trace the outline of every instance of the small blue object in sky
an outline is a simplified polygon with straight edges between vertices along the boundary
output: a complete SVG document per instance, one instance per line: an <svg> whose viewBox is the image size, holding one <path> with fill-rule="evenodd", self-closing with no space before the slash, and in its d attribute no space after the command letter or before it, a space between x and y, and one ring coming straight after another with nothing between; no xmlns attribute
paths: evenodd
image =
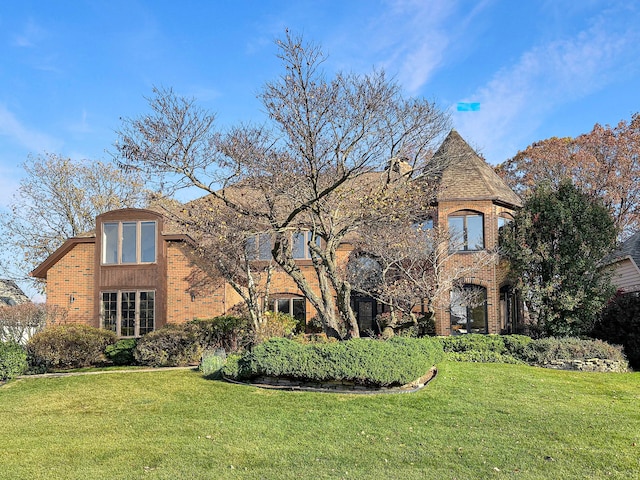
<svg viewBox="0 0 640 480"><path fill-rule="evenodd" d="M457 105L457 111L479 111L480 109L480 103L478 102L459 102Z"/></svg>

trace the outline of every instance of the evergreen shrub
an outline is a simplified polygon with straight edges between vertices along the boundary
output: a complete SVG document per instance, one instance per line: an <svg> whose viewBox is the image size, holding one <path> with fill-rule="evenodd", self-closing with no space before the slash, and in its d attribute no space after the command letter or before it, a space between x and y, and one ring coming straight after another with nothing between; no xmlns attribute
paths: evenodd
<svg viewBox="0 0 640 480"><path fill-rule="evenodd" d="M109 345L105 348L105 354L107 358L112 364L120 366L132 365L135 363L134 352L138 339L132 338L118 340L115 344Z"/></svg>
<svg viewBox="0 0 640 480"><path fill-rule="evenodd" d="M170 324L157 330L153 331L138 339L134 352L134 358L137 364L156 367L177 366L185 366L198 363L201 356L202 348L199 343L198 330L191 324L174 325Z"/></svg>
<svg viewBox="0 0 640 480"><path fill-rule="evenodd" d="M26 372L28 367L27 358L27 354L24 347L13 341L7 342L0 342L0 381L4 381L20 375Z"/></svg>
<svg viewBox="0 0 640 480"><path fill-rule="evenodd" d="M212 379L221 377L221 371L225 364L227 357L224 349L213 349L211 350L206 350L203 352L199 367L204 376Z"/></svg>
<svg viewBox="0 0 640 480"><path fill-rule="evenodd" d="M33 371L47 371L53 369L69 369L104 365L107 361L105 354L105 348L117 341L116 334L110 331L80 324L55 325L35 334L28 341L26 345L29 365Z"/></svg>
<svg viewBox="0 0 640 480"><path fill-rule="evenodd" d="M535 340L531 342L524 348L523 355L523 359L528 363L535 365L543 365L546 363L557 360L576 360L599 359L618 361L626 364L626 359L622 350L622 347L609 344L601 340L596 340L582 339L574 337L566 337L558 338L550 337Z"/></svg>
<svg viewBox="0 0 640 480"><path fill-rule="evenodd" d="M242 380L246 380L263 375L315 382L334 381L348 381L356 384L377 387L399 386L410 382L424 375L432 366L440 361L443 353L441 344L436 340L425 338L420 339L395 337L387 341L364 339L357 339L341 342L303 344L284 338L273 338L253 348L252 352L246 352L240 357L229 358L223 371L226 376Z"/></svg>

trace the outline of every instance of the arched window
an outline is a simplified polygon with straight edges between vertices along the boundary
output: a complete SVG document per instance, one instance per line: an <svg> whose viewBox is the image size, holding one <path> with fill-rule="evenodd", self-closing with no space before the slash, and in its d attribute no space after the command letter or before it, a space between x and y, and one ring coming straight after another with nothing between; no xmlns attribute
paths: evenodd
<svg viewBox="0 0 640 480"><path fill-rule="evenodd" d="M487 333L487 292L486 288L478 285L467 284L452 289L450 295L450 307L451 329L452 334L479 333Z"/></svg>
<svg viewBox="0 0 640 480"><path fill-rule="evenodd" d="M453 251L475 251L484 249L484 215L476 211L460 210L449 215L448 219L450 242L450 249Z"/></svg>

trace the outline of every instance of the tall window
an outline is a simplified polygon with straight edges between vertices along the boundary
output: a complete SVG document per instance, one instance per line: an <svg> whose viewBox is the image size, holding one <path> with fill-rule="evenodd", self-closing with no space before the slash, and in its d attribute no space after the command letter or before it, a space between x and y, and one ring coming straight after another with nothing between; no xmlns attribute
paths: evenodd
<svg viewBox="0 0 640 480"><path fill-rule="evenodd" d="M503 232L505 226L506 226L513 221L513 217L511 216L507 213L501 213L497 219L498 223L498 242L501 243L501 239Z"/></svg>
<svg viewBox="0 0 640 480"><path fill-rule="evenodd" d="M314 241L316 246L320 246L321 238L317 235L313 240L313 232L309 231L300 231L292 234L292 251L294 259L311 259L311 254L309 245Z"/></svg>
<svg viewBox="0 0 640 480"><path fill-rule="evenodd" d="M306 298L292 297L286 298L282 297L273 300L271 304L273 311L291 315L303 325L306 323Z"/></svg>
<svg viewBox="0 0 640 480"><path fill-rule="evenodd" d="M113 331L120 337L138 337L154 330L155 322L155 291L116 291L114 292L102 292L101 305L101 324L102 328Z"/></svg>
<svg viewBox="0 0 640 480"><path fill-rule="evenodd" d="M487 333L487 293L486 288L477 285L465 284L463 287L451 289L450 298L450 308L451 330L452 334L479 333Z"/></svg>
<svg viewBox="0 0 640 480"><path fill-rule="evenodd" d="M263 234L258 234L247 238L245 246L247 258L250 260L263 260L267 261L272 259L272 242L271 235L267 233Z"/></svg>
<svg viewBox="0 0 640 480"><path fill-rule="evenodd" d="M102 264L123 264L152 263L156 261L156 221L124 221L122 222L114 222L104 223L102 227Z"/></svg>
<svg viewBox="0 0 640 480"><path fill-rule="evenodd" d="M451 251L475 251L484 249L484 227L483 216L481 213L470 211L459 211L450 215L448 219Z"/></svg>

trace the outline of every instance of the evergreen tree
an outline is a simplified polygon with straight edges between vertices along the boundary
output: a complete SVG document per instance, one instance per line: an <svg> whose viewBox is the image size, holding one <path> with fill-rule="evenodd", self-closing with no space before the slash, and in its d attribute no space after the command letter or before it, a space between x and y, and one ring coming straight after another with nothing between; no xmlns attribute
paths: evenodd
<svg viewBox="0 0 640 480"><path fill-rule="evenodd" d="M532 336L557 336L580 335L589 333L600 312L614 292L609 275L599 268L599 263L615 246L617 232L611 215L601 201L584 193L566 179L555 188L548 183L541 184L527 199L511 224L503 230L501 242L506 256L511 264L511 274L516 284L520 289L528 312Z"/></svg>

